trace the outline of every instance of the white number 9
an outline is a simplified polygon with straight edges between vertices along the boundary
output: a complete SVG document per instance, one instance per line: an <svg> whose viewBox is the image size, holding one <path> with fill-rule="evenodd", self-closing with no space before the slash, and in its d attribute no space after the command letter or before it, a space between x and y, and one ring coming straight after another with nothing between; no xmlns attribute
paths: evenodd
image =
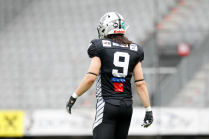
<svg viewBox="0 0 209 139"><path fill-rule="evenodd" d="M124 52L118 52L114 53L114 55L113 64L117 67L123 67L123 71L122 73L118 73L118 70L117 69L113 69L112 72L113 76L118 77L126 77L128 73L129 62L130 56L128 53ZM120 56L121 57L124 57L124 61L122 62L123 61L119 61Z"/></svg>

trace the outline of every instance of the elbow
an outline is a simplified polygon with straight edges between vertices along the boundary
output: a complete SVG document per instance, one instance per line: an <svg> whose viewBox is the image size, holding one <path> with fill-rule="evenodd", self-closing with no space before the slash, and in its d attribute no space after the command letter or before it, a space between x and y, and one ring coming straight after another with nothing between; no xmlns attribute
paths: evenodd
<svg viewBox="0 0 209 139"><path fill-rule="evenodd" d="M137 92L139 95L143 94L147 92L147 88L146 83L145 81L139 81L141 82L137 82L135 83Z"/></svg>
<svg viewBox="0 0 209 139"><path fill-rule="evenodd" d="M97 78L97 76L93 75L89 75L91 76L87 76L87 81L89 84L93 84Z"/></svg>
<svg viewBox="0 0 209 139"><path fill-rule="evenodd" d="M138 81L140 82L135 82L136 87L138 88L142 88L146 87L146 82L144 81Z"/></svg>

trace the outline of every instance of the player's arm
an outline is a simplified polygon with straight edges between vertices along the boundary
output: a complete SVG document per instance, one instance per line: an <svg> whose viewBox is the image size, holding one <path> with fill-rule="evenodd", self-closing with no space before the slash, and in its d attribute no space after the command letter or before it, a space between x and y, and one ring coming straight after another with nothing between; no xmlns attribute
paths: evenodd
<svg viewBox="0 0 209 139"><path fill-rule="evenodd" d="M147 127L151 125L153 121L152 111L151 108L150 104L148 91L147 89L146 82L144 80L143 73L141 65L141 62L138 62L138 63L135 67L133 71L134 77L135 82L136 90L140 99L142 102L142 103L146 110L146 112L143 125L141 126Z"/></svg>
<svg viewBox="0 0 209 139"><path fill-rule="evenodd" d="M146 108L150 106L149 96L148 93L146 83L144 80L143 73L141 66L141 62L139 62L135 67L133 71L133 72L135 83L136 90L140 99L141 100L144 107Z"/></svg>
<svg viewBox="0 0 209 139"><path fill-rule="evenodd" d="M77 98L87 91L94 83L97 78L97 76L99 73L101 66L101 61L99 57L95 57L91 58L91 63L89 68L88 73L83 79L82 81L76 90L70 98L68 102L67 103L66 107L67 111L71 114L71 109Z"/></svg>
<svg viewBox="0 0 209 139"><path fill-rule="evenodd" d="M78 96L80 96L90 88L93 84L97 78L97 76L99 73L101 66L101 61L99 57L94 57L92 58L91 59L91 63L89 68L88 73L83 79L79 86L78 87L75 92Z"/></svg>

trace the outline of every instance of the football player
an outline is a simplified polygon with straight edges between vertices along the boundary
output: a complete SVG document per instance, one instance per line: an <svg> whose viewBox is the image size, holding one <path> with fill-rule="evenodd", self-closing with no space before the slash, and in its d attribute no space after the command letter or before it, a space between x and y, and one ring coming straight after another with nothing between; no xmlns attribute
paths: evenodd
<svg viewBox="0 0 209 139"><path fill-rule="evenodd" d="M138 95L142 102L145 109L145 117L142 126L146 128L152 124L153 120L152 110L150 104L146 83L145 83L141 66L141 63L144 58L144 53L142 47L132 42L127 38L124 35L128 27L129 26L125 27L125 22L123 17L119 13L113 12L109 12L104 15L100 20L99 26L97 27L99 39L95 39L91 41L88 50L88 54L91 59L91 63L87 74L82 81L76 90L72 95L67 103L66 107L67 111L71 114L71 109L76 101L76 99L89 89L93 84L96 80L96 96L97 100L95 120L93 126L93 139L112 139L113 137L116 139L126 139L127 137L132 115L133 107L131 84L130 82L133 74L136 88Z"/></svg>

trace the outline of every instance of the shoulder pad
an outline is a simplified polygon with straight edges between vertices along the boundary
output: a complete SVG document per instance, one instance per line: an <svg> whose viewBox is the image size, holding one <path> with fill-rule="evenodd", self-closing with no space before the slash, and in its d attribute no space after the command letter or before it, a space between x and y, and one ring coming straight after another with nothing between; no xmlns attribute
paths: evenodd
<svg viewBox="0 0 209 139"><path fill-rule="evenodd" d="M96 43L99 41L101 41L101 39L95 39L91 41L91 42L95 44Z"/></svg>

